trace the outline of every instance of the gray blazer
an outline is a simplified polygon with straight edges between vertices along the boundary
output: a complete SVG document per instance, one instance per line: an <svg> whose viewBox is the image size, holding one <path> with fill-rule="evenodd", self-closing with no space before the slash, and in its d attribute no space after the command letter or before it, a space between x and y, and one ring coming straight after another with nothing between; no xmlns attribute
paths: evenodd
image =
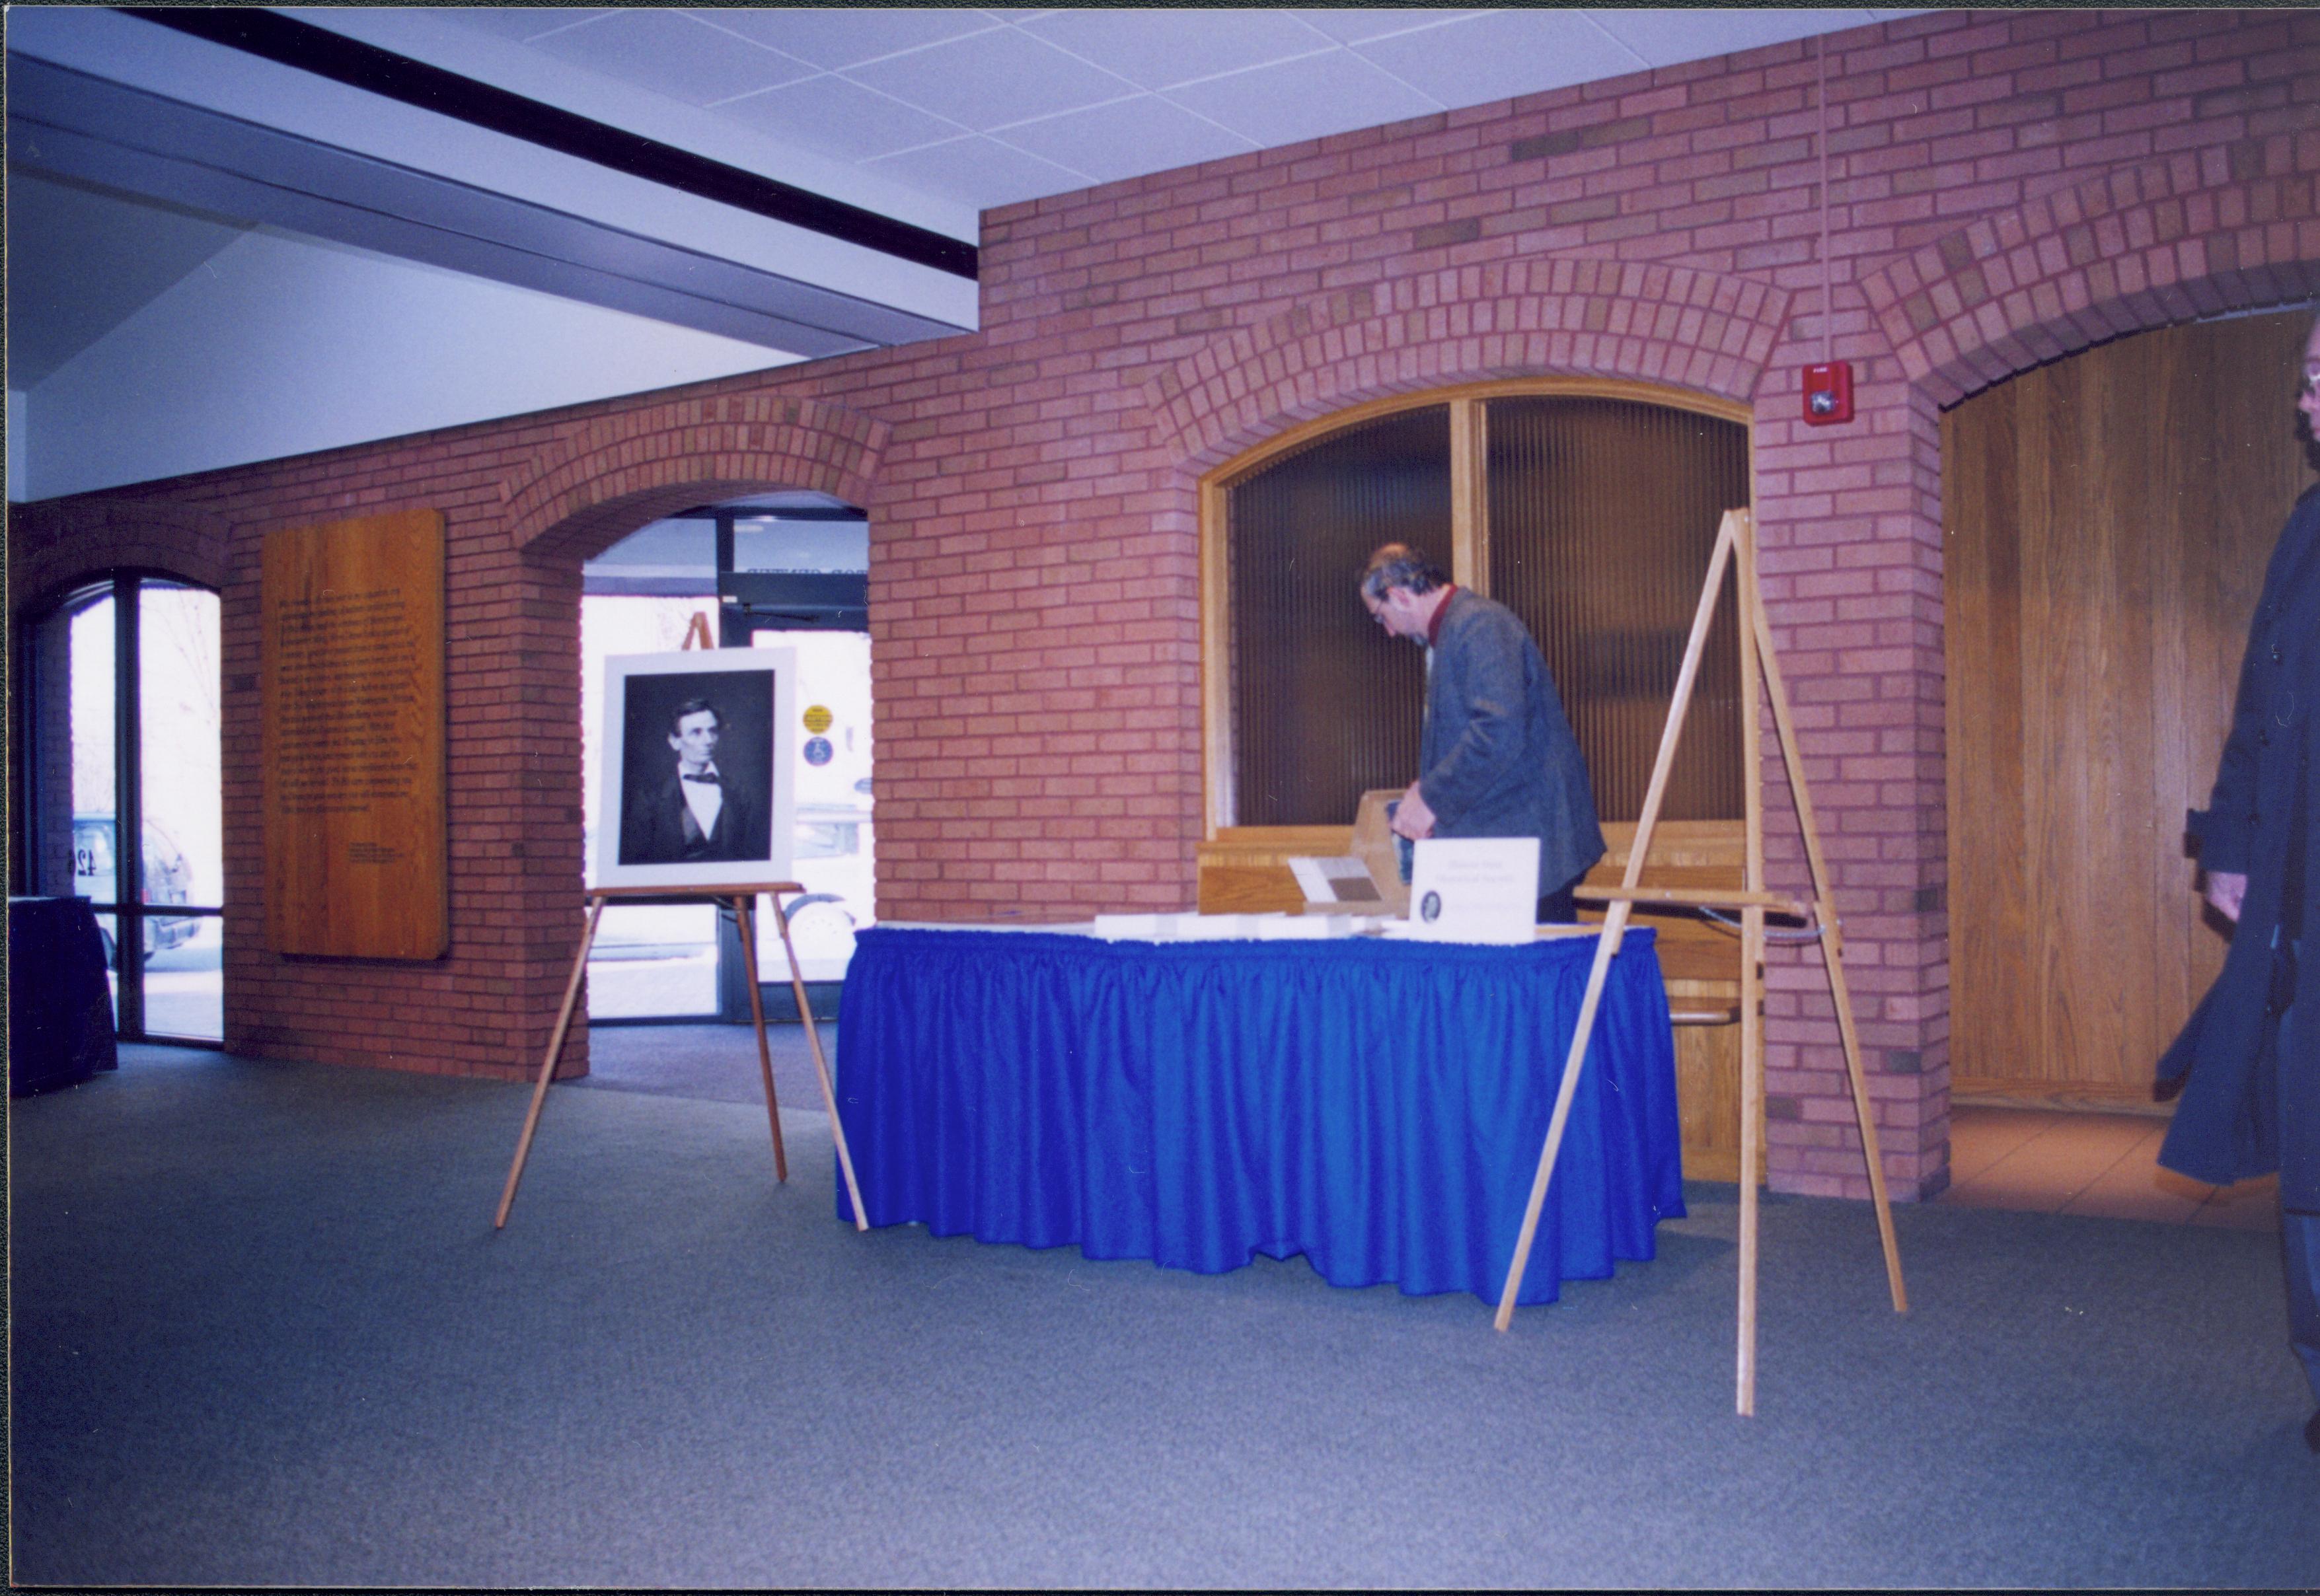
<svg viewBox="0 0 2320 1596"><path fill-rule="evenodd" d="M1541 842L1538 896L1554 892L1584 874L1606 852L1583 761L1545 662L1518 617L1494 601L1458 588L1446 601L1429 655L1427 710L1420 752L1420 792L1437 817L1434 834L1444 837L1536 836Z"/></svg>

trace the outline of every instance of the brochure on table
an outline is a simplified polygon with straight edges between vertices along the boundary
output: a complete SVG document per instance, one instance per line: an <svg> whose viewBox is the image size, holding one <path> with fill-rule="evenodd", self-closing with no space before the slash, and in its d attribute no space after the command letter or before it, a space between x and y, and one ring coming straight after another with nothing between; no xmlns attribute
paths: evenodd
<svg viewBox="0 0 2320 1596"><path fill-rule="evenodd" d="M1334 857L1291 857L1287 862L1308 904L1344 905L1347 913L1373 914L1382 912L1382 897L1364 861L1351 855Z"/></svg>

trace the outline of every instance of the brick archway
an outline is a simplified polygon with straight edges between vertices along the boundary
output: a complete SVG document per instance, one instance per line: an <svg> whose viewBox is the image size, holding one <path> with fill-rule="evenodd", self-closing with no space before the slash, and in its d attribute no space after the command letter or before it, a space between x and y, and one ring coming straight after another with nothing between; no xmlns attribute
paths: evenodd
<svg viewBox="0 0 2320 1596"><path fill-rule="evenodd" d="M544 468L510 491L508 518L511 542L526 560L578 564L644 523L690 506L776 486L820 491L867 507L890 427L840 406L800 399L739 396L661 406L601 418L589 424Z"/></svg>
<svg viewBox="0 0 2320 1596"><path fill-rule="evenodd" d="M85 580L112 570L139 570L162 573L213 591L223 590L230 577L229 527L221 518L181 505L134 498L61 500L11 509L6 561L13 609L21 617L44 609Z"/></svg>
<svg viewBox="0 0 2320 1596"><path fill-rule="evenodd" d="M1386 394L1504 377L1582 375L1650 381L1738 401L1752 400L1786 317L1790 293L1761 283L1663 266L1561 259L1447 271L1320 297L1174 363L1150 379L1142 394L1162 446L1177 464L1201 472L1289 425Z"/></svg>
<svg viewBox="0 0 2320 1596"><path fill-rule="evenodd" d="M2105 176L1960 229L1864 277L1862 291L1913 384L1943 407L2023 370L2111 338L2199 317L2320 296L2320 174L2299 158L2295 136L2283 134L2190 152Z"/></svg>

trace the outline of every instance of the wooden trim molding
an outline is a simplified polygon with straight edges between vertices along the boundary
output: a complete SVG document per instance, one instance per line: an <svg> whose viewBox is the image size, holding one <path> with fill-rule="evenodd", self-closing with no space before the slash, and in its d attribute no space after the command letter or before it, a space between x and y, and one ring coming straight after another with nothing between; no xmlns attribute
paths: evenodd
<svg viewBox="0 0 2320 1596"><path fill-rule="evenodd" d="M1452 401L1450 407L1452 518L1452 575L1454 582L1487 596L1489 590L1486 408L1483 401L1468 394Z"/></svg>

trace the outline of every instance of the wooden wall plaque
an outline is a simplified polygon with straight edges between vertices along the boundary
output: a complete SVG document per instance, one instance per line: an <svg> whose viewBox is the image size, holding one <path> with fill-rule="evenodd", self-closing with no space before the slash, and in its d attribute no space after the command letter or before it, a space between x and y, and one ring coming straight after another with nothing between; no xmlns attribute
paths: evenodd
<svg viewBox="0 0 2320 1596"><path fill-rule="evenodd" d="M276 953L423 960L448 951L444 518L431 509L269 532L262 547L262 704L267 946Z"/></svg>

